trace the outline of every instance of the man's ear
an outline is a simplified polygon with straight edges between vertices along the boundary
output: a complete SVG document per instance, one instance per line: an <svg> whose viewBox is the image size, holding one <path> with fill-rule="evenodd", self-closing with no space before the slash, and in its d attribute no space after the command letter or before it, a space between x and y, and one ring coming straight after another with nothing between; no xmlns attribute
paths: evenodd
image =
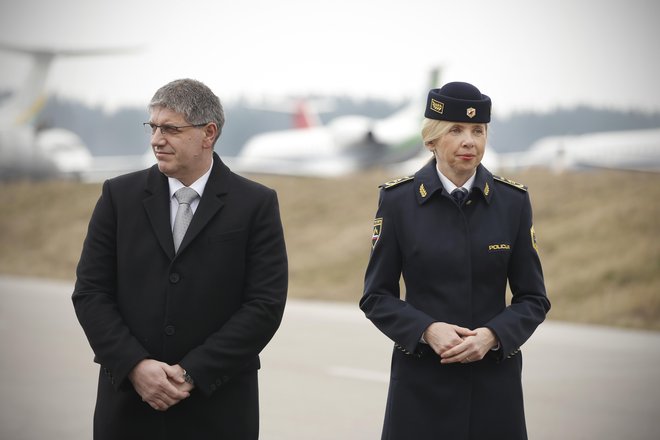
<svg viewBox="0 0 660 440"><path fill-rule="evenodd" d="M204 127L204 135L205 133L204 145L212 148L218 136L218 128L215 122L211 122Z"/></svg>

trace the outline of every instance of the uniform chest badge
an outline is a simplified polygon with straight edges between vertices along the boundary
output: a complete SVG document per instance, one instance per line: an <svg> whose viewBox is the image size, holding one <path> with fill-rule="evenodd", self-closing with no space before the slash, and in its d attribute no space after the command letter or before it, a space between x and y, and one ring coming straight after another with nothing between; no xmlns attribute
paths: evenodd
<svg viewBox="0 0 660 440"><path fill-rule="evenodd" d="M381 235L382 231L382 227L383 219L381 218L375 218L374 221L372 239L372 250L374 249Z"/></svg>
<svg viewBox="0 0 660 440"><path fill-rule="evenodd" d="M419 186L419 192L422 198L425 198L427 196L427 192L423 183Z"/></svg>

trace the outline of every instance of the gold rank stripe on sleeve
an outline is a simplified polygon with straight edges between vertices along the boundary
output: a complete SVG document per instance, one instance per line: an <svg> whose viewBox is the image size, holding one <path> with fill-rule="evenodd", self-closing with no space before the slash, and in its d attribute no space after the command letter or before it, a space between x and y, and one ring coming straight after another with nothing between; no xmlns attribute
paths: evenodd
<svg viewBox="0 0 660 440"><path fill-rule="evenodd" d="M403 177L386 182L380 185L379 188L386 189L388 189L398 185L402 183L410 181L414 179L414 176L405 176L407 177Z"/></svg>
<svg viewBox="0 0 660 440"><path fill-rule="evenodd" d="M493 175L493 179L500 182L507 184L523 191L527 191L527 186L509 179L499 176Z"/></svg>

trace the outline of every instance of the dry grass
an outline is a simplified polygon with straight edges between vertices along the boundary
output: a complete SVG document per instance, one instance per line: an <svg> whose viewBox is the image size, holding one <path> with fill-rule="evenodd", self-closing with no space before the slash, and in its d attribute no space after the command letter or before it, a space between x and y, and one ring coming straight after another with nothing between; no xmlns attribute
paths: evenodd
<svg viewBox="0 0 660 440"><path fill-rule="evenodd" d="M507 176L529 185L535 212L535 225L549 294L553 304L551 319L660 330L660 175L608 171L573 173L558 176L542 171ZM290 296L300 298L313 298L357 302L361 294L363 275L369 253L372 221L377 201L377 185L395 176L377 170L338 180L266 176L253 176L258 180L276 189L279 195L290 261ZM0 273L68 279L72 280L89 217L100 192L100 185L52 182L11 184L0 187L0 249ZM65 209L66 203L74 203L70 210Z"/></svg>
<svg viewBox="0 0 660 440"><path fill-rule="evenodd" d="M556 177L551 175L526 173L519 178L530 186L535 212L536 231L539 237L547 284L553 303L552 318L570 321L597 323L627 327L660 329L660 174L616 172L611 171L568 174Z"/></svg>

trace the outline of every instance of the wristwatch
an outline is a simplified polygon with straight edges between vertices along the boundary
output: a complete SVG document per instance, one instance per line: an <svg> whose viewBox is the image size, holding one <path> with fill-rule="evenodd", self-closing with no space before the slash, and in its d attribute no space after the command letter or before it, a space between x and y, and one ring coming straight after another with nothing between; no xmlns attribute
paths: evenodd
<svg viewBox="0 0 660 440"><path fill-rule="evenodd" d="M189 384L194 386L194 381L192 377L188 374L186 370L183 370L183 375L184 381L188 383Z"/></svg>

